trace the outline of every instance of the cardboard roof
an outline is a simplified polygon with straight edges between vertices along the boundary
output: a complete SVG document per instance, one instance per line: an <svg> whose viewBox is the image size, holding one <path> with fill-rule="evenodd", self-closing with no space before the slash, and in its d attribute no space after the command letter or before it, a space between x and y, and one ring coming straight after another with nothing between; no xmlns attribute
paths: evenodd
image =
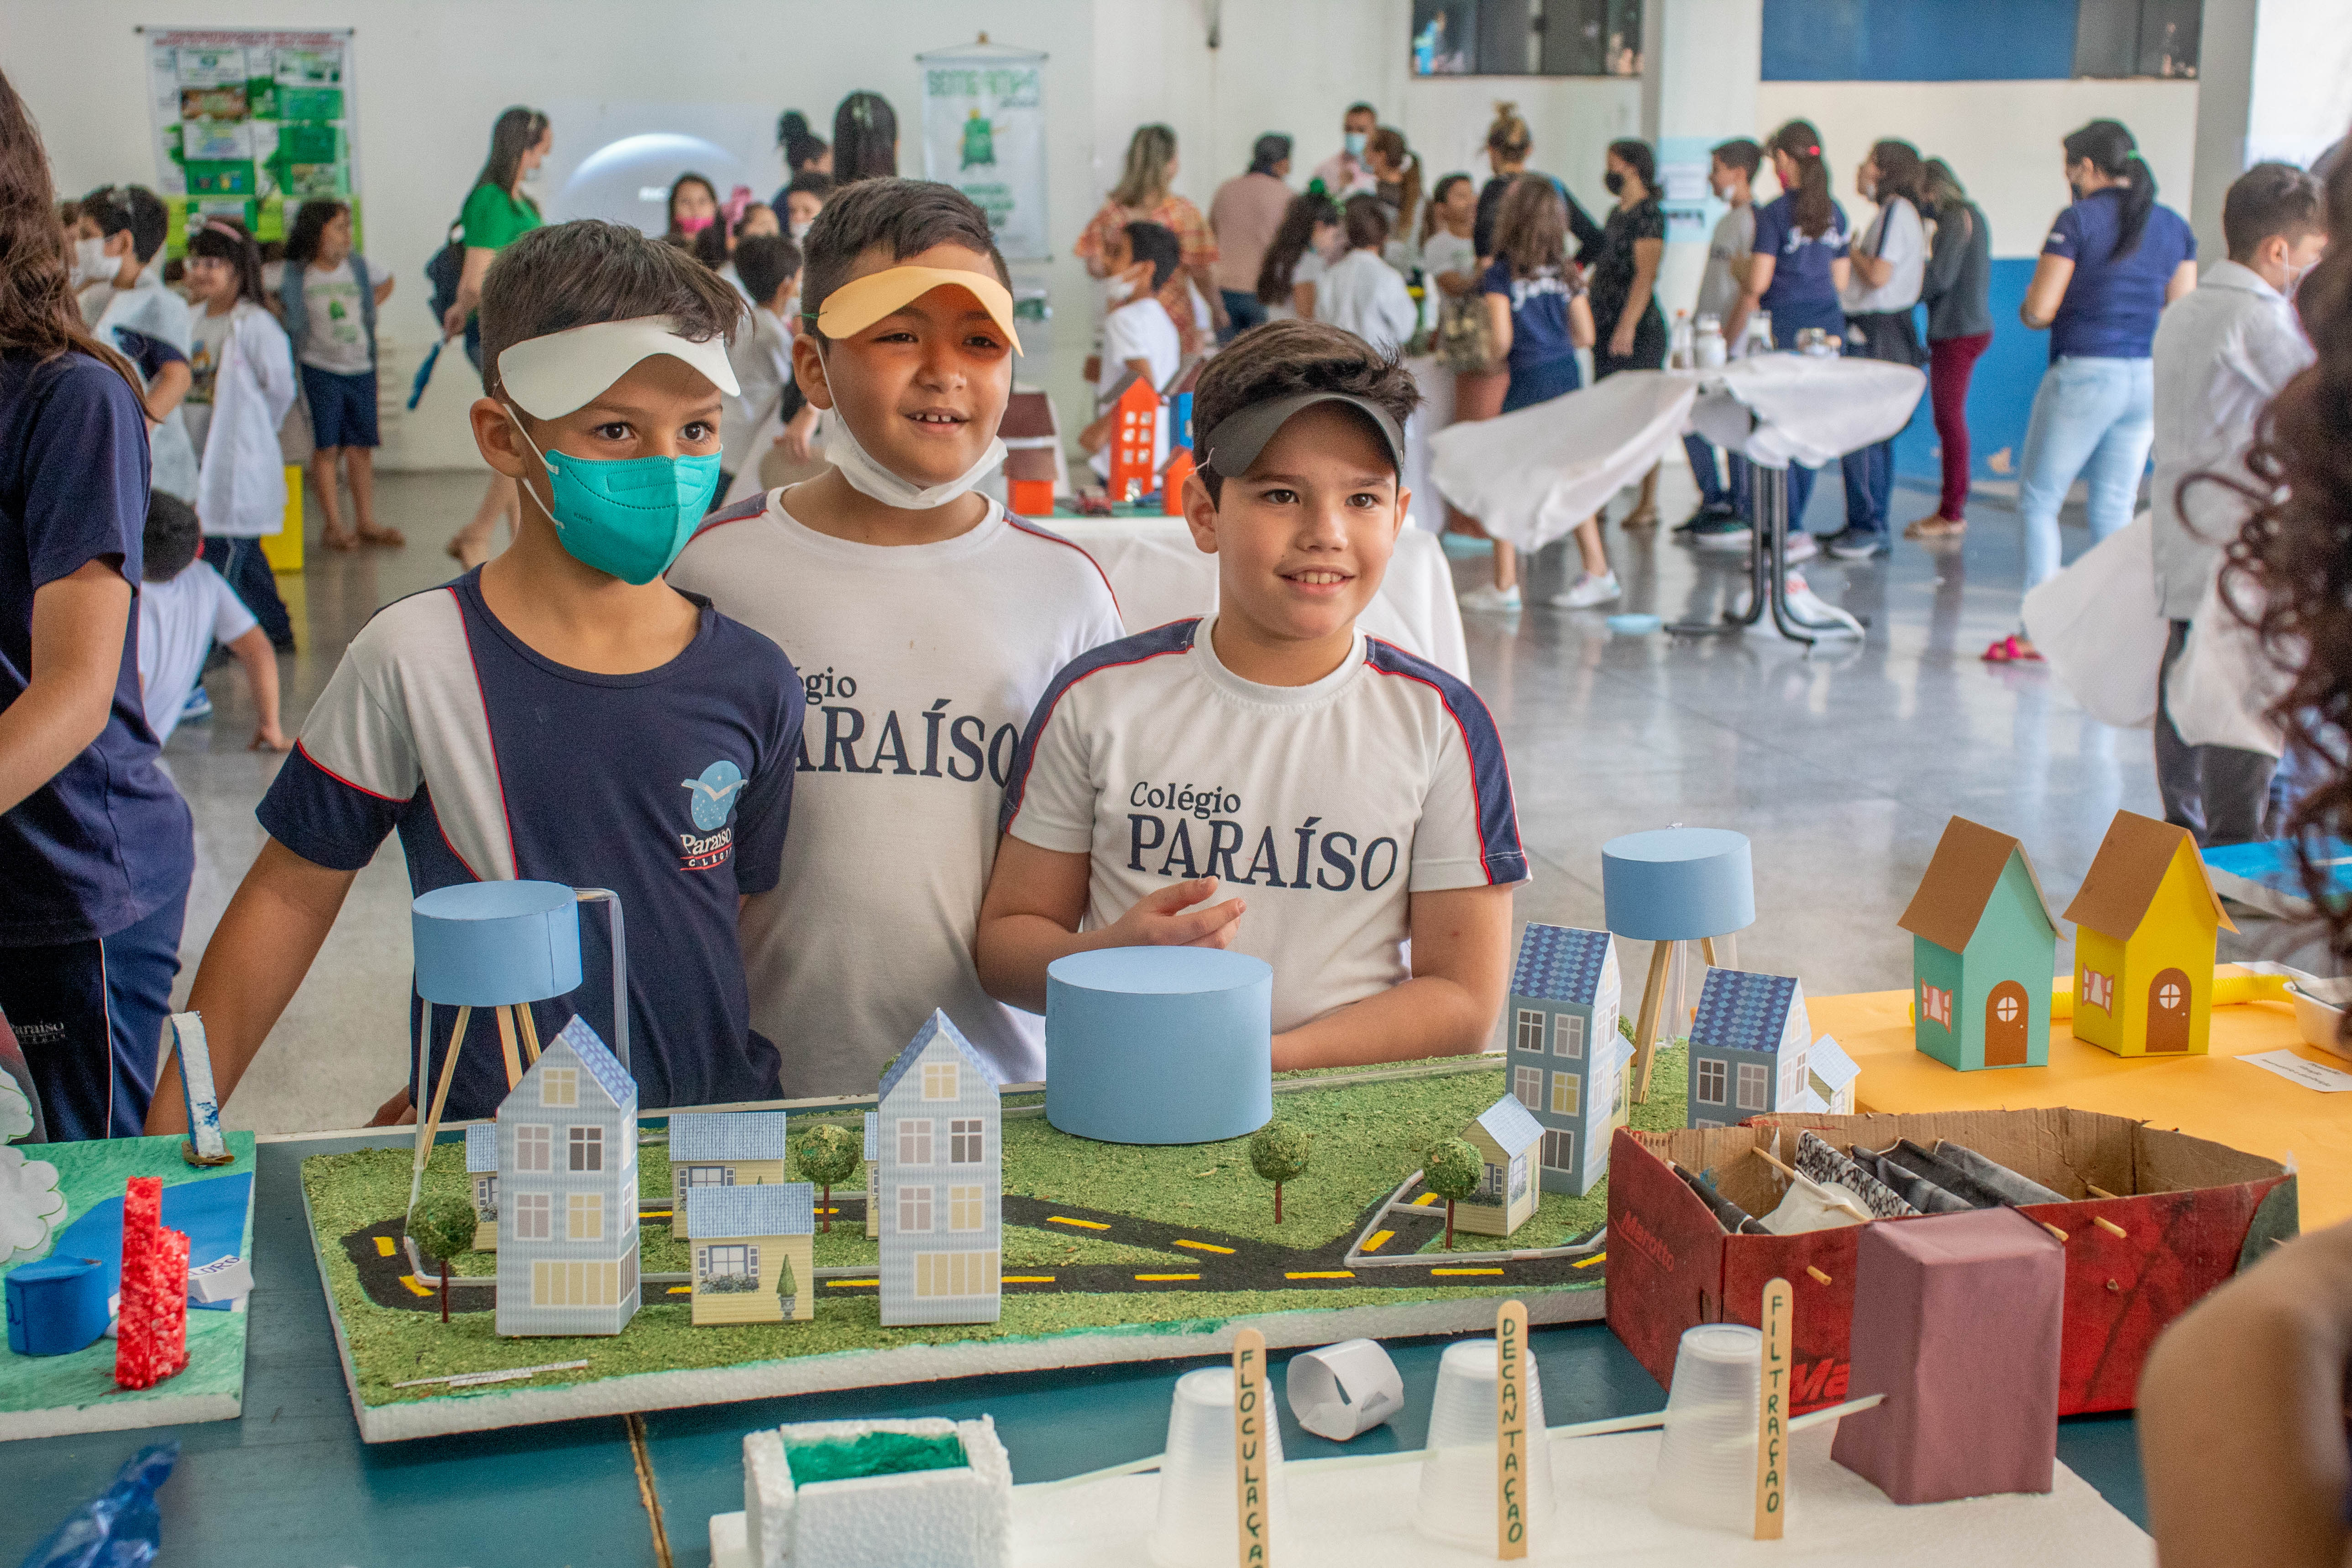
<svg viewBox="0 0 2352 1568"><path fill-rule="evenodd" d="M619 1109L634 1116L638 1105L637 1087L627 1069L624 1068L584 1019L576 1014L549 1045L548 1051L523 1074L521 1082L530 1083L559 1046L566 1047Z"/></svg>
<svg viewBox="0 0 2352 1568"><path fill-rule="evenodd" d="M1540 1141L1544 1129L1529 1110L1513 1096L1506 1095L1475 1119L1475 1122L1486 1131L1506 1152L1516 1153Z"/></svg>
<svg viewBox="0 0 2352 1568"><path fill-rule="evenodd" d="M814 1188L809 1183L691 1187L687 1194L688 1219L695 1239L701 1242L731 1238L808 1235L814 1232Z"/></svg>
<svg viewBox="0 0 2352 1568"><path fill-rule="evenodd" d="M2127 941L2139 926L2176 854L2185 844L2198 885L2220 928L2237 930L2218 900L2193 839L2185 828L2120 809L2116 815L2080 889L2065 912L2066 918L2120 941Z"/></svg>
<svg viewBox="0 0 2352 1568"><path fill-rule="evenodd" d="M864 1151L863 1157L868 1163L879 1161L879 1111L870 1110L864 1113Z"/></svg>
<svg viewBox="0 0 2352 1568"><path fill-rule="evenodd" d="M1001 1087L1003 1080L992 1066L979 1056L963 1035L941 1010L936 1009L881 1078L877 1093L877 1102L885 1100L913 1064L919 1060L935 1039L945 1037L969 1066L992 1087Z"/></svg>
<svg viewBox="0 0 2352 1568"><path fill-rule="evenodd" d="M787 1155L788 1113L782 1111L673 1113L668 1121L669 1151L672 1163L785 1160Z"/></svg>
<svg viewBox="0 0 2352 1568"><path fill-rule="evenodd" d="M1693 1048L1733 1049L1777 1055L1787 1026L1789 1010L1798 1000L1799 982L1795 977L1716 968L1707 969L1688 1038Z"/></svg>
<svg viewBox="0 0 2352 1568"><path fill-rule="evenodd" d="M1008 451L1005 465L1006 477L1012 480L1039 480L1054 483L1058 478L1054 454L1048 447L1013 448Z"/></svg>
<svg viewBox="0 0 2352 1568"><path fill-rule="evenodd" d="M1580 1006L1591 1005L1610 952L1611 933L1530 921L1524 933L1511 985L1513 995Z"/></svg>
<svg viewBox="0 0 2352 1568"><path fill-rule="evenodd" d="M1057 416L1049 395L1042 392L1017 391L1012 394L999 426L998 436L1010 445L1017 441L1048 439L1058 436Z"/></svg>
<svg viewBox="0 0 2352 1568"><path fill-rule="evenodd" d="M1967 948L2012 852L2022 859L2039 907L2054 934L2058 924L2030 859L2018 839L1956 815L1949 819L1916 894L1897 923L1898 927L1956 953Z"/></svg>
<svg viewBox="0 0 2352 1568"><path fill-rule="evenodd" d="M1843 1088L1858 1077L1859 1068L1832 1036L1825 1034L1817 1038L1808 1051L1807 1065L1809 1074L1821 1079L1834 1089Z"/></svg>
<svg viewBox="0 0 2352 1568"><path fill-rule="evenodd" d="M466 1130L465 1146L467 1172L472 1173L495 1172L499 1169L497 1149L497 1126L494 1120L477 1123Z"/></svg>

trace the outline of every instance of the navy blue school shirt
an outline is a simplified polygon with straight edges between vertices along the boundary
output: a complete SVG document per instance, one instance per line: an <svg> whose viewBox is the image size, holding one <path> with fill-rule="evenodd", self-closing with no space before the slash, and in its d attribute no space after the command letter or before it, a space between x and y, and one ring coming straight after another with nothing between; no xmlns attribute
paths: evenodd
<svg viewBox="0 0 2352 1568"><path fill-rule="evenodd" d="M2189 224L2169 207L2152 205L2138 243L2127 254L2115 255L2125 193L2118 187L2105 187L2074 203L2058 216L2041 254L2072 259L2075 268L2052 324L2050 351L2053 362L2061 357L2151 358L2152 341L2169 282L2181 262L2195 260L2195 238Z"/></svg>
<svg viewBox="0 0 2352 1568"><path fill-rule="evenodd" d="M1575 291L1559 268L1546 267L1528 278L1515 277L1507 261L1496 260L1483 276L1482 294L1504 296L1509 302L1513 339L1505 362L1515 374L1575 355L1568 318L1568 305Z"/></svg>
<svg viewBox="0 0 2352 1568"><path fill-rule="evenodd" d="M1843 333L1846 319L1832 276L1832 263L1849 254L1850 227L1842 205L1832 201L1832 220L1828 229L1817 236L1807 236L1797 226L1795 195L1788 193L1756 210L1754 252L1775 258L1774 273L1759 303L1771 315L1776 342L1792 347L1796 331L1810 326Z"/></svg>
<svg viewBox="0 0 2352 1568"><path fill-rule="evenodd" d="M118 329L114 333L118 347L131 361L149 384L170 363L187 363L187 356L168 342L129 329Z"/></svg>
<svg viewBox="0 0 2352 1568"><path fill-rule="evenodd" d="M397 601L378 612L352 642L257 813L269 835L302 858L340 870L365 867L387 834L398 832L415 893L476 880L522 879L614 890L623 901L633 1068L644 1106L696 1105L773 1097L781 1064L773 1045L751 1030L737 926L738 897L770 890L779 879L804 703L802 682L778 645L690 595L700 621L689 647L659 668L626 675L599 675L562 667L533 651L498 621L480 596L478 569L449 584ZM608 1045L614 1041L606 907L582 907L583 985L534 1009L541 1040L578 1013ZM492 1115L508 1090L494 1018L478 1011L458 1059L447 1115ZM456 1009L432 1007L431 1082L411 1081L418 1105L436 1084ZM423 1003L412 999L412 1062Z"/></svg>
<svg viewBox="0 0 2352 1568"><path fill-rule="evenodd" d="M137 593L150 475L149 446L142 407L123 375L92 356L73 351L39 363L27 352L0 353L0 710L16 701L29 683L34 594L99 560L120 571ZM112 702L102 732L49 782L0 817L0 947L47 946L105 937L132 925L187 889L194 863L191 814L157 762L159 746L145 719L138 681L135 607L121 629L121 655Z"/></svg>

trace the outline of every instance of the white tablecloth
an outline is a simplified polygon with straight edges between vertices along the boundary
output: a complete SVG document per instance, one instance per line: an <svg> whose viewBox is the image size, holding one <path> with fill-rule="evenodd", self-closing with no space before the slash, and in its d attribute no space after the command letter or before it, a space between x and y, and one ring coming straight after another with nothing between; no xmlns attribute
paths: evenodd
<svg viewBox="0 0 2352 1568"><path fill-rule="evenodd" d="M1432 479L1445 499L1479 521L1492 536L1523 550L1539 550L1592 515L1622 487L1635 480L1677 443L1697 389L1689 379L1634 370L1528 408L1443 429L1431 439Z"/></svg>
<svg viewBox="0 0 2352 1568"><path fill-rule="evenodd" d="M1181 518L1055 518L1043 524L1089 551L1107 574L1130 632L1206 613L1216 606L1217 584L1215 557L1200 552ZM1438 537L1407 520L1380 591L1359 619L1366 630L1468 681L1466 642L1446 559Z"/></svg>
<svg viewBox="0 0 2352 1568"><path fill-rule="evenodd" d="M1893 437L1906 426L1926 387L1926 375L1914 366L1854 357L1772 353L1739 360L1716 371L1660 373L1669 377L1696 382L1701 389L1689 418L1696 433L1762 467L1780 468L1791 462L1820 468L1850 452Z"/></svg>

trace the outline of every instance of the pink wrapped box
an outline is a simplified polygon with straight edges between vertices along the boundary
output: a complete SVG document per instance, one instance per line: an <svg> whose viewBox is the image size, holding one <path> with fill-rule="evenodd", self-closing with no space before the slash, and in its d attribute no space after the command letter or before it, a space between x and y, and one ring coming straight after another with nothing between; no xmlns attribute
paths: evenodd
<svg viewBox="0 0 2352 1568"><path fill-rule="evenodd" d="M1841 1420L1832 1453L1835 1460L1876 1484L1897 1504L1928 1503L1997 1493L2048 1493L2053 1485L2065 1262L2063 1248L2045 1229L2012 1209L1991 1209L1863 1226L1857 1256L1849 1398L1884 1393L1880 1406Z"/></svg>

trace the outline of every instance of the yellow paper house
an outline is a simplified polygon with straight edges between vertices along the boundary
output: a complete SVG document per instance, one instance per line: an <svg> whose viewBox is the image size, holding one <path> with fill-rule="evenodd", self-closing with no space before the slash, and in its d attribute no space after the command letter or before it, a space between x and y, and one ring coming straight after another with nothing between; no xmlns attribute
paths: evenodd
<svg viewBox="0 0 2352 1568"><path fill-rule="evenodd" d="M691 1318L693 1325L807 1321L814 1317L814 1188L807 1183L730 1187L701 1186L689 1189L686 1204L693 1210Z"/></svg>
<svg viewBox="0 0 2352 1568"><path fill-rule="evenodd" d="M2076 1037L2125 1057L2206 1053L2208 1047L2218 927L2236 929L2221 906L2191 836L2182 827L2119 810L2065 918L2076 922L2074 1032Z"/></svg>
<svg viewBox="0 0 2352 1568"><path fill-rule="evenodd" d="M1461 1136L1477 1150L1483 1165L1481 1184L1474 1197L1455 1204L1454 1229L1475 1234L1508 1237L1535 1214L1541 1192L1531 1176L1544 1136L1544 1128L1517 1099L1506 1095L1464 1128Z"/></svg>

